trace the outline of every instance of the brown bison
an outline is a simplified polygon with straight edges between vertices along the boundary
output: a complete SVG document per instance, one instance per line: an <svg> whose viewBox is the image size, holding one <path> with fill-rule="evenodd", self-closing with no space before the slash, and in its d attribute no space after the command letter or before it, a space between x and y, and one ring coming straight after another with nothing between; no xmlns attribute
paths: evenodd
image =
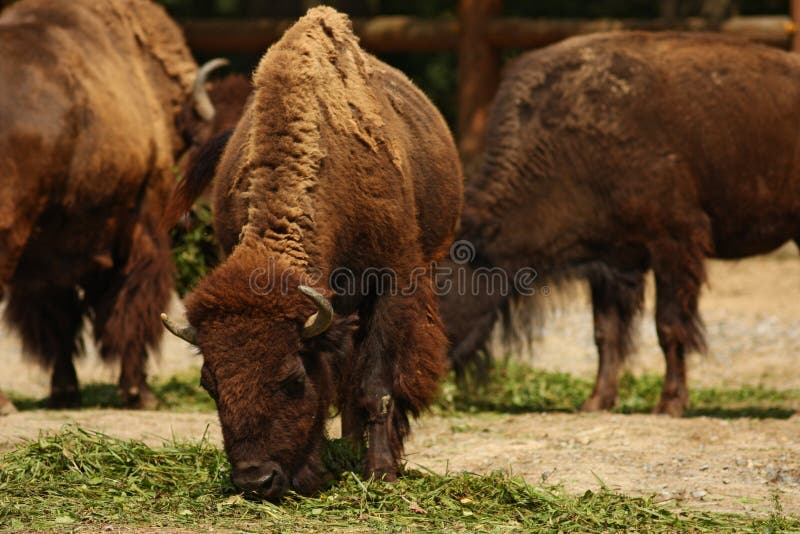
<svg viewBox="0 0 800 534"><path fill-rule="evenodd" d="M121 358L120 392L126 407L147 407L155 402L146 380L147 349L157 346L162 332L157 313L167 304L173 284L168 235L158 224L174 180L175 158L188 147L184 139L204 142L199 132L213 118L214 108L205 89L205 76L219 61L198 71L179 29L162 8L147 0L22 0L4 10L0 16L0 168L0 281L5 287L5 319L20 332L25 352L53 370L49 406L62 408L81 404L73 358L81 349L82 318L89 317L103 359Z"/></svg>
<svg viewBox="0 0 800 534"><path fill-rule="evenodd" d="M185 301L190 326L180 328L164 319L170 330L198 346L203 355L202 383L216 402L235 485L257 491L266 498L278 498L291 488L304 494L316 490L323 478L321 451L331 404L341 409L343 433L357 444L367 441L366 474L395 479L410 414L417 415L432 399L446 367L446 341L428 271L430 262L445 255L454 232L462 202L460 166L451 135L437 110L404 75L361 50L346 17L329 8L314 8L267 51L254 74L254 94L220 161L214 185L215 232L227 257ZM192 201L179 191L179 202L184 208ZM337 280L355 280L346 292Z"/></svg>
<svg viewBox="0 0 800 534"><path fill-rule="evenodd" d="M522 55L506 72L490 116L485 159L480 173L466 188L460 238L472 242L478 252L470 268L494 267L513 272L527 265L536 269L542 279L584 278L590 283L599 366L594 392L582 407L589 411L613 408L617 400L617 374L631 347L631 324L642 308L644 274L653 269L657 288L656 321L658 338L666 359L666 378L656 412L679 416L688 404L685 355L704 346L697 299L706 277L705 257L738 258L769 252L789 240L800 240L800 56L746 42L709 35L686 34L610 33L570 39L554 46ZM509 296L483 293L468 297L449 295L442 305L442 315L454 344L451 357L462 368L483 347L496 317L509 310Z"/></svg>

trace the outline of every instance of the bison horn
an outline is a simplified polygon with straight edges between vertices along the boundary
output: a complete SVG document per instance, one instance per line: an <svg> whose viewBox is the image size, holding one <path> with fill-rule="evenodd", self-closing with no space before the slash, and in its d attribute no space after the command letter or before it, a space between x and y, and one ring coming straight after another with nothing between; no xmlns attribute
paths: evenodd
<svg viewBox="0 0 800 534"><path fill-rule="evenodd" d="M193 345L197 346L197 332L195 328L190 325L184 326L180 326L169 319L166 313L162 313L160 316L162 322L167 330L171 332L174 335L184 340Z"/></svg>
<svg viewBox="0 0 800 534"><path fill-rule="evenodd" d="M208 76L215 70L229 64L229 60L222 58L217 58L204 63L198 70L193 86L192 91L195 111L203 120L208 122L214 119L215 113L215 109L205 86Z"/></svg>
<svg viewBox="0 0 800 534"><path fill-rule="evenodd" d="M326 331L331 325L333 320L333 309L331 304L327 298L311 287L300 285L297 289L314 302L318 309L318 311L308 318L302 331L302 337L308 339L319 335Z"/></svg>

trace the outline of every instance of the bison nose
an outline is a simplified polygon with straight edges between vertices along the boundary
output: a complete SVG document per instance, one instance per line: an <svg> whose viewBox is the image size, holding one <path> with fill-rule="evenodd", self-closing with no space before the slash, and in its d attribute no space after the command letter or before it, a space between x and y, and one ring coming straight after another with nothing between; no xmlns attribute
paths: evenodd
<svg viewBox="0 0 800 534"><path fill-rule="evenodd" d="M281 477L281 470L279 465L273 462L237 462L232 471L231 478L234 485L243 490L252 490L267 494L271 494L274 487Z"/></svg>

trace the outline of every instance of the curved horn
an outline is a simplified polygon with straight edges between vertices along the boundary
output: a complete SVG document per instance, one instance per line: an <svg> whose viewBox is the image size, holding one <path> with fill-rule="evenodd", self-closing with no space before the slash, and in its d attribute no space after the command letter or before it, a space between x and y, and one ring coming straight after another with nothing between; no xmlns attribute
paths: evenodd
<svg viewBox="0 0 800 534"><path fill-rule="evenodd" d="M314 302L318 309L318 311L308 318L302 331L302 337L308 339L319 335L326 331L331 325L333 320L333 309L331 304L326 297L311 287L300 285L297 289Z"/></svg>
<svg viewBox="0 0 800 534"><path fill-rule="evenodd" d="M167 330L177 337L182 339L193 345L197 346L197 332L195 328L190 325L184 326L180 326L169 319L166 313L162 313L160 316L162 322Z"/></svg>
<svg viewBox="0 0 800 534"><path fill-rule="evenodd" d="M214 119L215 113L215 109L205 86L208 76L215 70L229 64L229 60L222 58L217 58L209 61L204 64L199 68L193 85L192 92L194 103L194 108L196 112L203 120L208 122Z"/></svg>

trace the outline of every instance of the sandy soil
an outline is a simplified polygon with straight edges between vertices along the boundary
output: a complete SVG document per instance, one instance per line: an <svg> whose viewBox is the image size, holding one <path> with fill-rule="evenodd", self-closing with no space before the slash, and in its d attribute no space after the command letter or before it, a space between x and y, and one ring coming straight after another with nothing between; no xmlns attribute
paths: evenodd
<svg viewBox="0 0 800 534"><path fill-rule="evenodd" d="M573 492L599 488L601 479L609 487L631 494L654 495L657 500L703 509L759 513L771 512L773 495L779 496L785 512L800 515L800 414L788 419L718 419L701 417L676 420L658 416L593 414L470 415L458 418L424 417L416 426L407 447L408 462L441 471L467 470L480 473L498 469L510 470L532 482L560 483ZM789 246L772 255L739 262L710 262L710 283L700 304L707 326L710 356L693 358L690 377L691 385L763 384L777 389L800 388L800 263L796 248ZM0 447L8 447L22 438L56 430L70 421L124 438L139 438L155 444L173 436L195 438L207 433L216 443L222 438L214 414L182 414L101 410L72 412L32 411L0 418ZM551 300L558 305L543 329L536 333L535 355L527 355L537 367L592 376L596 365L590 314L583 288L567 292L555 288ZM0 361L3 367L0 387L42 396L46 395L48 379L42 371L21 364L19 344L11 333L0 338ZM646 316L641 325L640 352L629 367L635 372L662 372L663 364L654 333L651 283ZM169 375L198 365L197 357L181 342L170 339L165 345L160 363L153 366L153 374ZM101 367L91 352L78 369L81 380L115 381L116 370Z"/></svg>

